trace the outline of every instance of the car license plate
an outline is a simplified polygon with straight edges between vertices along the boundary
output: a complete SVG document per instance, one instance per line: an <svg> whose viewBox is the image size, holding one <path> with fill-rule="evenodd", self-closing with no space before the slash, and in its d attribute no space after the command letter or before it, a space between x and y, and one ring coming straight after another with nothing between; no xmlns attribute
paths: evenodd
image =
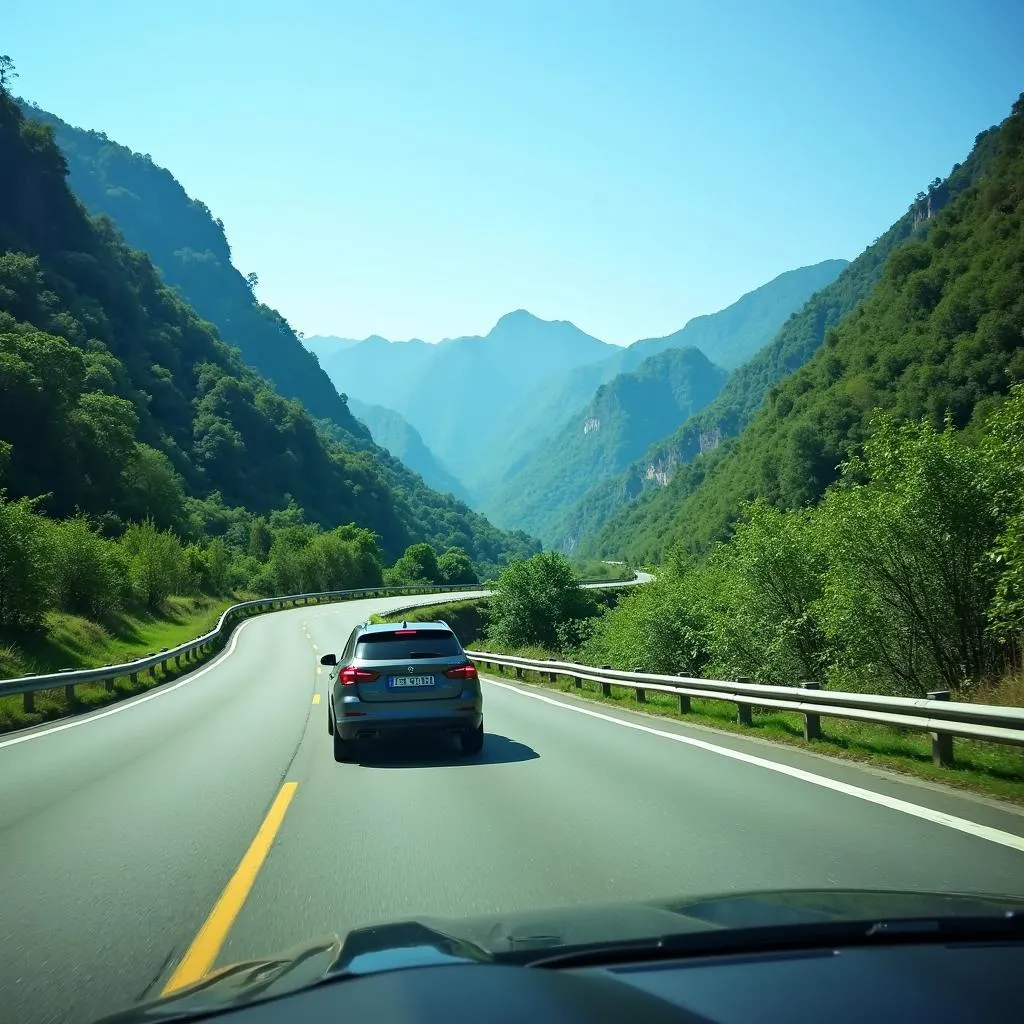
<svg viewBox="0 0 1024 1024"><path fill-rule="evenodd" d="M388 684L390 688L412 688L432 686L434 682L434 675L409 675L407 676L393 676L389 677Z"/></svg>

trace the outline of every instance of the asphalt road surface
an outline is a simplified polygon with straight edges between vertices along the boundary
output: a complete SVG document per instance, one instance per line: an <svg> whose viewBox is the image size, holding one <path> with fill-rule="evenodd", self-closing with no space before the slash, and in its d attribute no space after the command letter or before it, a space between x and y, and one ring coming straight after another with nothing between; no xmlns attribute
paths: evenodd
<svg viewBox="0 0 1024 1024"><path fill-rule="evenodd" d="M335 764L326 725L326 673L318 672L318 655L341 647L350 626L372 612L409 604L407 597L283 611L244 622L219 659L187 678L91 715L0 738L0 1019L13 1022L88 1021L233 960L271 953L315 936L422 913L452 916L752 888L838 886L1024 893L1024 814L994 803L767 743L617 710L538 689L485 681L486 744L481 759L466 759L444 741L370 751L356 764Z"/></svg>

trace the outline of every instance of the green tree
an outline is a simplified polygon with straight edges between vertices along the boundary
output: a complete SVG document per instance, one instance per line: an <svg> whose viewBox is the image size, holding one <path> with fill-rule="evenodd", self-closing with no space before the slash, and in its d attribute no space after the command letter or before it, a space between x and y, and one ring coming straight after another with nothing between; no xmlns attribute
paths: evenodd
<svg viewBox="0 0 1024 1024"><path fill-rule="evenodd" d="M166 454L145 444L137 443L126 461L122 475L125 495L123 505L123 512L128 519L139 520L150 517L162 528L174 528L182 522L185 496L184 481L174 468Z"/></svg>
<svg viewBox="0 0 1024 1024"><path fill-rule="evenodd" d="M479 582L477 574L467 553L458 547L449 547L437 560L438 578L441 583L452 585L467 584L474 584Z"/></svg>
<svg viewBox="0 0 1024 1024"><path fill-rule="evenodd" d="M993 510L1000 522L1000 529L989 558L999 576L989 614L996 635L1004 642L1018 637L1024 625L1024 384L1013 387L1010 397L987 421L988 432L982 446L984 470L993 501Z"/></svg>
<svg viewBox="0 0 1024 1024"><path fill-rule="evenodd" d="M270 552L273 536L265 518L261 516L253 519L250 528L247 553L260 561L265 561Z"/></svg>
<svg viewBox="0 0 1024 1024"><path fill-rule="evenodd" d="M371 530L352 523L336 527L331 533L351 546L353 561L352 570L353 574L350 586L354 588L379 586L383 580L382 563L383 559L378 536Z"/></svg>
<svg viewBox="0 0 1024 1024"><path fill-rule="evenodd" d="M199 544L190 544L185 550L188 573L193 586L204 593L217 596L231 592L231 554L224 540L218 537L212 539L205 547Z"/></svg>
<svg viewBox="0 0 1024 1024"><path fill-rule="evenodd" d="M438 561L435 551L428 543L417 543L407 547L404 553L390 569L388 575L389 579L396 583L414 584L418 583L433 584L440 581Z"/></svg>
<svg viewBox="0 0 1024 1024"><path fill-rule="evenodd" d="M10 84L14 78L18 77L13 60L8 54L0 55L0 88L6 89Z"/></svg>
<svg viewBox="0 0 1024 1024"><path fill-rule="evenodd" d="M806 509L784 513L761 500L747 506L730 542L713 549L706 574L707 643L715 664L712 670L726 677L749 676L763 682L789 685L801 680L821 680L827 660L824 636L815 612L821 597L826 561L818 536L815 510Z"/></svg>
<svg viewBox="0 0 1024 1024"><path fill-rule="evenodd" d="M51 606L53 562L48 546L48 525L45 519L34 511L34 503L28 499L8 501L0 491L0 626L6 629L22 630L38 628L42 623L45 611Z"/></svg>
<svg viewBox="0 0 1024 1024"><path fill-rule="evenodd" d="M188 566L184 550L177 536L169 531L160 531L151 519L144 522L130 525L121 540L122 547L128 558L129 577L139 600L154 609L159 609L170 596L185 589L191 589L191 581L188 577Z"/></svg>
<svg viewBox="0 0 1024 1024"><path fill-rule="evenodd" d="M119 545L115 542L102 538L83 515L53 523L50 529L49 544L53 568L53 601L59 609L99 620L107 619L123 607L128 596L127 567Z"/></svg>
<svg viewBox="0 0 1024 1024"><path fill-rule="evenodd" d="M939 686L962 692L990 676L997 666L994 646L986 635L987 613L995 591L995 574L988 556L999 530L979 451L963 443L949 424L940 432L926 422L897 427L887 415L878 418L862 459L851 460L844 468L845 477L871 482L834 488L825 501L819 518L828 564L819 614L841 677L864 688L881 688L919 695Z"/></svg>
<svg viewBox="0 0 1024 1024"><path fill-rule="evenodd" d="M562 642L559 636L559 627L563 624L591 617L597 612L593 599L577 582L570 562L558 552L543 552L528 559L513 562L499 573L491 603L491 620L489 635L493 642L504 647L539 645L551 650L559 650Z"/></svg>
<svg viewBox="0 0 1024 1024"><path fill-rule="evenodd" d="M661 569L653 581L631 590L612 608L596 621L593 635L585 644L581 653L582 661L591 664L608 664L628 672L638 668L654 673L700 676L710 661L707 637L706 593L709 589L709 571L693 566L687 559L685 564L669 565Z"/></svg>

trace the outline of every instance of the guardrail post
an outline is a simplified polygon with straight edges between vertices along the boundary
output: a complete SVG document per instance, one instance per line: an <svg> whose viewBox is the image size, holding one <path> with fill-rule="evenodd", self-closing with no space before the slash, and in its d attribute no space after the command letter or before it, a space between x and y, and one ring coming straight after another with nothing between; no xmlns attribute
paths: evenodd
<svg viewBox="0 0 1024 1024"><path fill-rule="evenodd" d="M130 675L130 681L132 685L137 685L138 681L138 673L133 671Z"/></svg>
<svg viewBox="0 0 1024 1024"><path fill-rule="evenodd" d="M679 713L684 715L691 713L691 697L689 694L681 693L678 695L679 705ZM677 673L677 676L684 677L686 673Z"/></svg>
<svg viewBox="0 0 1024 1024"><path fill-rule="evenodd" d="M31 713L35 711L34 692L27 691L23 695L23 710L27 713Z"/></svg>
<svg viewBox="0 0 1024 1024"><path fill-rule="evenodd" d="M523 670L521 666L514 666L515 675L517 679L523 679Z"/></svg>
<svg viewBox="0 0 1024 1024"><path fill-rule="evenodd" d="M954 767L953 737L950 733L931 732L933 764L943 767ZM949 701L951 695L949 690L929 691L926 696L932 700Z"/></svg>
<svg viewBox="0 0 1024 1024"><path fill-rule="evenodd" d="M74 702L75 697L74 684L69 684L64 687L66 700L69 704ZM61 673L73 671L71 668L58 670Z"/></svg>
<svg viewBox="0 0 1024 1024"><path fill-rule="evenodd" d="M601 688L602 696L611 697L612 693L611 682L601 682ZM600 667L604 670L611 670L611 665L604 665Z"/></svg>
<svg viewBox="0 0 1024 1024"><path fill-rule="evenodd" d="M115 680L112 678L104 681L105 689L107 693L113 692Z"/></svg>
<svg viewBox="0 0 1024 1024"><path fill-rule="evenodd" d="M581 690L583 683L582 678L578 675L573 675L573 681L574 687Z"/></svg>
<svg viewBox="0 0 1024 1024"><path fill-rule="evenodd" d="M816 713L810 713L804 712L804 722L803 733L805 741L817 740L821 738L821 732L820 715ZM808 690L820 690L820 683L815 681L805 681L800 684L802 688Z"/></svg>
<svg viewBox="0 0 1024 1024"><path fill-rule="evenodd" d="M636 701L639 703L646 703L646 690L639 686L635 688L636 694ZM643 668L635 668L634 673L638 674L642 672Z"/></svg>
<svg viewBox="0 0 1024 1024"><path fill-rule="evenodd" d="M738 702L737 707L737 723L743 725L752 725L752 705ZM736 679L737 684L744 685L751 683L750 677L740 677Z"/></svg>

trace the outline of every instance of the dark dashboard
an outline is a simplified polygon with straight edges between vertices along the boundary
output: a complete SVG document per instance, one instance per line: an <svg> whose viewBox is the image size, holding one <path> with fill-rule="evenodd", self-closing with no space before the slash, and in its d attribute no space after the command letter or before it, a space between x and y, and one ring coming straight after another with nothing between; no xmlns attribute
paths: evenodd
<svg viewBox="0 0 1024 1024"><path fill-rule="evenodd" d="M406 1024L528 1021L532 1024L618 1021L683 1022L712 1021L722 1024L777 1021L788 1024L926 1020L931 1024L949 1021L1019 1022L1024 1020L1024 941L980 942L965 941L773 952L594 967L551 969L494 964L462 964L409 968L353 977L328 979L313 988L223 1013L216 1020L260 1024L373 1021L377 1024Z"/></svg>

